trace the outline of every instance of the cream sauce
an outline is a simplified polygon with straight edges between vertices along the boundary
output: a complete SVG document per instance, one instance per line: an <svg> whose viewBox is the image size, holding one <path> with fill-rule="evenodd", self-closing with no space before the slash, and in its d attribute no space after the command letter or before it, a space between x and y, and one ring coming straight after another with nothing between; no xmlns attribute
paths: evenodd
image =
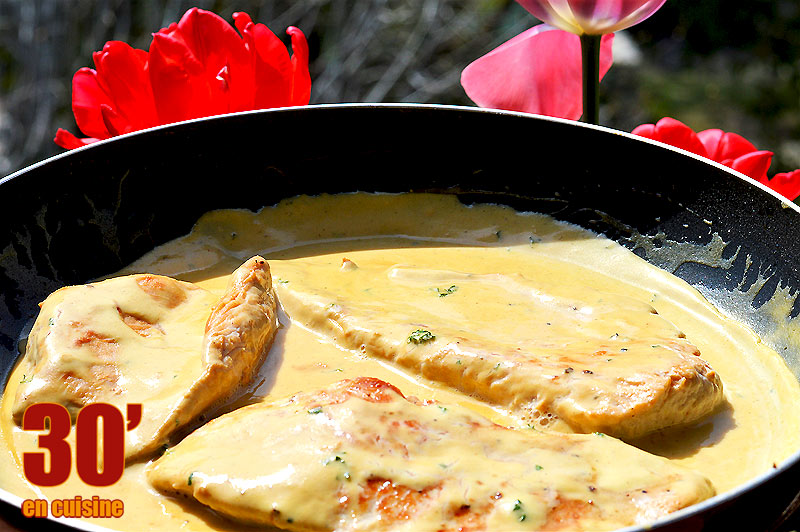
<svg viewBox="0 0 800 532"><path fill-rule="evenodd" d="M405 267L509 275L521 273L553 288L583 285L650 304L695 344L723 381L727 407L691 426L654 433L634 443L703 474L712 481L718 493L728 491L779 464L800 448L800 418L792 407L800 402L800 386L783 361L748 328L716 311L696 290L670 274L651 265L612 241L541 215L516 212L508 208L487 205L463 206L453 196L353 194L288 200L255 214L248 211L214 211L202 217L191 234L156 249L120 273L148 272L177 277L222 295L230 273L251 255L260 254L269 260L277 284L303 265L304 257L340 262L346 257L356 264L368 263L374 258ZM411 396L464 406L507 426L526 426L527 420L411 374L387 362L345 349L282 315L278 318L283 325L254 384L224 411L258 401L281 399L299 391L313 391L345 378L370 375L392 383ZM0 487L24 498L70 498L76 495L123 499L126 515L113 521L94 519L95 523L125 530L228 529L236 526L195 504L161 495L146 483L143 462L129 466L120 482L110 488L88 488L75 476L57 488L40 488L25 482L21 464L23 452L36 450L36 435L21 431L11 420L11 404L22 375L19 368L12 373L0 407Z"/></svg>

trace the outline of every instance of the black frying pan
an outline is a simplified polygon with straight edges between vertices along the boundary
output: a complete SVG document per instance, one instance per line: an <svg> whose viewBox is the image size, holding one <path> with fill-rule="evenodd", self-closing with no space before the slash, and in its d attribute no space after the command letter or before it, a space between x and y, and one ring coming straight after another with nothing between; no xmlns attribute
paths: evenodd
<svg viewBox="0 0 800 532"><path fill-rule="evenodd" d="M660 266L676 265L656 254L649 257L641 243L668 240L704 244L717 233L727 245L723 256L736 257L727 270L686 261L674 272L692 284L730 291L753 285L758 267L746 268L746 257L772 276L753 300L753 316L779 283L796 291L800 286L800 209L719 165L619 132L571 122L512 113L437 106L379 105L339 105L252 112L189 122L124 136L47 160L0 180L0 382L3 386L17 358L19 338L38 310L37 303L60 286L81 283L121 268L159 244L187 233L202 213L215 208L261 208L293 195L358 191L431 191L458 195L463 202L492 202L544 213L605 234ZM733 492L719 496L677 514L656 528L660 530L775 530L800 500L800 452L789 462ZM41 531L43 522L22 519L12 497L0 490L0 519ZM800 380L800 353L774 344ZM220 186L197 186L217 180Z"/></svg>

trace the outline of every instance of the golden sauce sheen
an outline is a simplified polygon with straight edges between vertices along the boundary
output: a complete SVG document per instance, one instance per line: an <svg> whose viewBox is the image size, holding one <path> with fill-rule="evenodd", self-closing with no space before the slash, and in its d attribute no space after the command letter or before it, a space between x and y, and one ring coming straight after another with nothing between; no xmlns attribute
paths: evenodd
<svg viewBox="0 0 800 532"><path fill-rule="evenodd" d="M191 234L159 247L120 273L148 272L176 277L221 295L231 272L255 253L268 259L277 284L303 267L304 259L340 265L345 257L356 264L378 262L410 268L422 268L481 274L522 274L552 288L582 286L648 303L686 335L723 380L726 406L715 414L691 426L659 431L632 443L707 476L720 494L770 470L800 448L800 418L793 407L800 402L800 386L781 358L746 327L724 316L687 283L653 266L612 241L548 217L490 205L465 206L449 195L344 195L295 198L254 214L248 211L214 211L203 216ZM218 414L253 402L279 400L301 391L312 391L344 379L370 375L394 384L406 395L463 406L506 426L525 427L529 421L405 372L387 363L341 347L279 314L281 325L271 350L253 385ZM144 480L145 462L129 465L121 481L106 489L83 485L75 473L63 486L42 489L26 482L22 470L22 453L37 450L36 434L22 431L11 421L11 405L22 376L18 367L12 374L0 405L0 487L22 498L64 498L97 496L125 501L125 516L112 520L94 519L95 524L126 530L196 530L241 528L198 505L161 495ZM558 422L539 429L567 430ZM340 268L330 268L333 281Z"/></svg>

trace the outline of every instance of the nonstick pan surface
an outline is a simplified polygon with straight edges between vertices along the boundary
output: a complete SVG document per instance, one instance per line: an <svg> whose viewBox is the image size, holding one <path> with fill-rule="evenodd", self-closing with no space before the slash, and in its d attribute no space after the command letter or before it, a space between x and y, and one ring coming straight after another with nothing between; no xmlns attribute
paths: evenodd
<svg viewBox="0 0 800 532"><path fill-rule="evenodd" d="M572 122L515 113L443 106L376 105L351 104L258 111L198 120L127 135L58 156L0 180L0 378L2 386L19 355L19 342L45 296L61 286L82 283L120 269L156 246L188 232L202 213L219 208L257 209L294 195L359 191L380 192L424 191L458 195L464 203L491 202L548 214L604 234L692 284L714 293L745 293L762 271L770 276L751 303L751 324L784 358L800 380L800 354L777 333L787 317L760 315L759 308L779 286L793 293L800 287L800 208L724 167L678 150L612 130ZM686 530L776 530L789 530L786 520L800 492L800 453L791 460L741 488L676 514L655 529ZM717 240L723 244L724 268L659 252L665 243L705 245ZM0 490L0 519L40 531L45 523L21 519L15 498ZM726 297L714 302L725 312Z"/></svg>

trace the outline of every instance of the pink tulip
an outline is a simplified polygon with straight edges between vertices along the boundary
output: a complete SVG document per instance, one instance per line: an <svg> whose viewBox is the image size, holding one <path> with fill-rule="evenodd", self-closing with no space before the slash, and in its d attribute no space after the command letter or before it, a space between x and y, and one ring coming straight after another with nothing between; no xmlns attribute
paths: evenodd
<svg viewBox="0 0 800 532"><path fill-rule="evenodd" d="M518 35L467 66L462 73L461 82L468 96L479 106L526 112L577 120L582 115L581 90L581 53L579 37L545 25L538 25ZM600 77L604 76L611 66L613 34L603 37L601 48Z"/></svg>
<svg viewBox="0 0 800 532"><path fill-rule="evenodd" d="M522 6L537 18L550 25L577 35L599 35L611 33L630 27L646 19L662 6L666 0L517 0Z"/></svg>

